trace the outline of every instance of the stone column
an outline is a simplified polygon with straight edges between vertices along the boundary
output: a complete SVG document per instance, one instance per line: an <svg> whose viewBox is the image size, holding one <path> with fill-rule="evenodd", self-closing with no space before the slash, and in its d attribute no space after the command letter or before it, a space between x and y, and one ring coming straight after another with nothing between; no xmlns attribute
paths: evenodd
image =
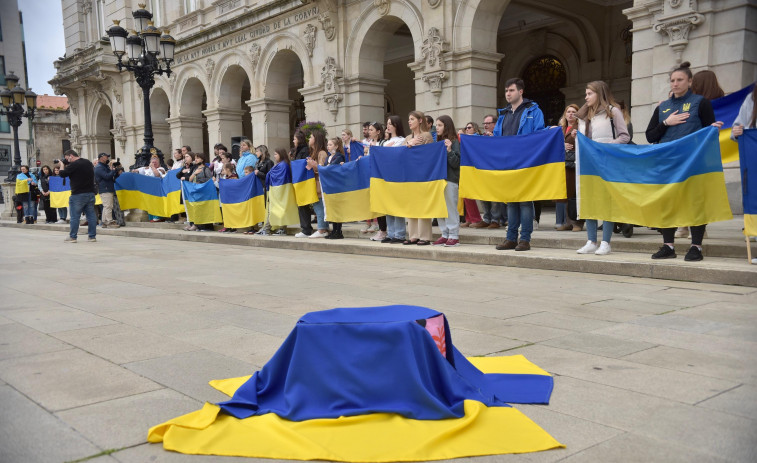
<svg viewBox="0 0 757 463"><path fill-rule="evenodd" d="M356 138L362 138L362 123L368 121L383 121L384 117L384 112L385 88L389 81L385 79L381 79L368 77L356 76L357 77L344 78L344 105L345 113L344 120L345 126L352 130ZM400 115L400 117L406 117L406 115Z"/></svg>
<svg viewBox="0 0 757 463"><path fill-rule="evenodd" d="M203 142L203 135L202 131L203 117L180 116L178 117L165 119L170 127L171 147L180 147L184 145L188 145L194 149L201 149Z"/></svg>
<svg viewBox="0 0 757 463"><path fill-rule="evenodd" d="M451 115L459 129L469 121L474 121L481 125L486 114L496 114L497 86L497 66L504 55L497 53L493 53L473 51L466 51L448 54L449 76L441 93L440 104L437 114L447 113Z"/></svg>
<svg viewBox="0 0 757 463"><path fill-rule="evenodd" d="M242 117L246 114L244 110L237 109L218 108L214 109L209 109L202 112L205 115L208 126L209 140L211 147L217 143L222 143L230 149L231 143L231 137L243 135L242 130Z"/></svg>
<svg viewBox="0 0 757 463"><path fill-rule="evenodd" d="M251 107L252 128L253 133L257 139L256 143L266 144L270 150L282 147L286 148L290 146L291 136L289 126L289 117L292 100L285 99L263 98L249 100L245 103Z"/></svg>

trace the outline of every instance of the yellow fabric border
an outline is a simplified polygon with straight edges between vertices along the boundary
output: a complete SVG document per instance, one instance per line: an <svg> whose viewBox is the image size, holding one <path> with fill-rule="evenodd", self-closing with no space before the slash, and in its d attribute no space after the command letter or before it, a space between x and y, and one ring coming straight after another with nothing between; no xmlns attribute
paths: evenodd
<svg viewBox="0 0 757 463"><path fill-rule="evenodd" d="M662 185L656 184L638 184L606 182L597 176L580 175L580 198L579 215L581 219L595 219L626 223L650 227L666 228L692 226L733 219L728 201L723 172L712 172L693 176L682 182Z"/></svg>
<svg viewBox="0 0 757 463"><path fill-rule="evenodd" d="M63 208L68 207L69 203L70 194L70 190L62 192L50 192L50 203L52 208Z"/></svg>
<svg viewBox="0 0 757 463"><path fill-rule="evenodd" d="M18 194L29 193L30 189L28 179L16 179L15 190L15 194Z"/></svg>
<svg viewBox="0 0 757 463"><path fill-rule="evenodd" d="M223 222L225 227L230 228L241 228L250 227L265 221L265 202L263 194L242 202L222 205Z"/></svg>
<svg viewBox="0 0 757 463"><path fill-rule="evenodd" d="M332 222L348 222L372 219L380 215L371 211L370 194L370 188L347 192L332 194L323 194L323 198L325 206L326 220Z"/></svg>
<svg viewBox="0 0 757 463"><path fill-rule="evenodd" d="M447 217L447 213L444 195L444 189L446 185L446 180L440 180L425 182L390 182L377 178L371 178L369 191L370 191L371 210L379 215L388 214L398 217L421 218L430 218Z"/></svg>
<svg viewBox="0 0 757 463"><path fill-rule="evenodd" d="M212 200L193 202L186 202L185 205L187 210L188 218L191 222L198 224L202 224L219 223L223 221L221 213L219 201L217 199Z"/></svg>
<svg viewBox="0 0 757 463"><path fill-rule="evenodd" d="M489 170L480 170L471 166L461 166L460 175L460 186L459 193L460 197L487 201L504 202L520 202L563 199L567 197L565 166L564 162L559 162L521 169L497 171Z"/></svg>
<svg viewBox="0 0 757 463"><path fill-rule="evenodd" d="M523 374L541 375L550 376L552 375L526 359L523 355L515 355L511 356L491 357L469 357L467 358L473 365L484 373Z"/></svg>
<svg viewBox="0 0 757 463"><path fill-rule="evenodd" d="M269 188L268 197L269 221L271 225L275 227L280 226L295 225L299 224L299 215L293 187L291 183L278 186L273 186Z"/></svg>
<svg viewBox="0 0 757 463"><path fill-rule="evenodd" d="M180 203L181 194L180 190L168 193L166 197L155 196L144 193L137 190L117 190L116 194L119 202L119 205L122 210L131 209L138 209L146 211L153 215L161 217L168 217L172 215L184 212L184 206Z"/></svg>
<svg viewBox="0 0 757 463"><path fill-rule="evenodd" d="M721 153L721 159L723 164L734 162L739 160L739 150L738 143L730 138L732 133L732 127L727 129L723 129L719 131L719 141Z"/></svg>
<svg viewBox="0 0 757 463"><path fill-rule="evenodd" d="M318 198L315 177L301 182L292 183L294 190L296 199L298 206L306 206L318 202Z"/></svg>
<svg viewBox="0 0 757 463"><path fill-rule="evenodd" d="M757 236L757 215L753 214L744 214L744 234L748 236Z"/></svg>

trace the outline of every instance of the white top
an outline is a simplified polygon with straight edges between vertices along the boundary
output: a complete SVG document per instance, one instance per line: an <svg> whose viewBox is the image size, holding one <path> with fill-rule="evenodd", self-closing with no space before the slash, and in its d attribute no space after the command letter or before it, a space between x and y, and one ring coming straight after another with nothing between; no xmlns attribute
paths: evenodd
<svg viewBox="0 0 757 463"><path fill-rule="evenodd" d="M138 169L138 173L142 175L153 177L155 177L155 176L152 170L149 166L145 166L147 167L142 167ZM159 173L161 178L165 176L166 172L164 168L160 167L157 169Z"/></svg>
<svg viewBox="0 0 757 463"><path fill-rule="evenodd" d="M184 168L183 167L184 161L182 158L181 160L175 161L173 165L170 170L176 170Z"/></svg>
<svg viewBox="0 0 757 463"><path fill-rule="evenodd" d="M385 142L383 146L386 147L395 147L402 146L404 143L405 139L404 137L394 136Z"/></svg>

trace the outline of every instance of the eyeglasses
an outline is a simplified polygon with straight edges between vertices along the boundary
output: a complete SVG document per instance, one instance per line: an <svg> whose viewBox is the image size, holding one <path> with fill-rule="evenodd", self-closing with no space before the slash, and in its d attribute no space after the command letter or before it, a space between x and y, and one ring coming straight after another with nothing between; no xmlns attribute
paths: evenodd
<svg viewBox="0 0 757 463"><path fill-rule="evenodd" d="M467 130L471 130L475 127L470 126L466 126L465 130L466 129Z"/></svg>
<svg viewBox="0 0 757 463"><path fill-rule="evenodd" d="M494 124L493 120L492 122L483 122L483 125L489 125Z"/></svg>

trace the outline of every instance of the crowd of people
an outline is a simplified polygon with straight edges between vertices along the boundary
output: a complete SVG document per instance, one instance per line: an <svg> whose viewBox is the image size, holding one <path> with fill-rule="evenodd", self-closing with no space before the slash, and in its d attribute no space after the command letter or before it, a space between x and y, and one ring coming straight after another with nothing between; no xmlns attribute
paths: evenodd
<svg viewBox="0 0 757 463"><path fill-rule="evenodd" d="M633 129L624 106L616 102L607 83L597 80L586 85L584 103L567 105L557 127L546 127L543 113L536 102L523 97L524 81L514 77L505 83L506 107L484 117L481 126L471 120L458 129L449 115L439 115L436 120L420 111L411 111L406 118L410 133L405 133L403 122L399 115L389 115L385 122L365 122L362 126L362 139L358 140L346 127L338 137L328 138L322 130L316 129L307 134L299 130L293 134L291 149L277 148L272 156L265 145L254 146L250 139L240 141L240 155L236 160L222 143L213 147L213 159L186 146L174 150L165 168L158 156L153 156L148 165L131 172L154 177L173 175L187 182L204 183L255 175L265 184L266 175L277 163L305 159L316 178L318 202L298 208L300 231L293 235L298 238L344 239L341 223L327 223L318 176L318 167L353 161L371 154L371 146L411 147L443 140L447 154L447 183L443 194L448 216L435 218L442 236L433 241L431 219L384 215L366 223L361 232L375 242L408 245L459 246L459 228L490 229L506 228L505 237L496 250L528 251L531 247L531 237L540 220L541 204L532 202L501 203L463 198L464 214L458 212L460 168L460 135L506 136L527 134L546 129L560 129L564 137L565 156L566 200L555 200L556 230L580 232L586 229L587 240L577 253L604 255L611 253L611 238L621 225L605 220L601 226L595 219L582 220L577 214L576 195L576 136L579 132L599 143L632 143ZM89 193L99 193L102 199L100 224L104 228L116 228L123 224L123 214L118 207L114 184L119 172L107 153L100 153L95 166L68 150L63 161L53 167L43 166L38 179L25 165L17 178L29 181L31 191L17 196L26 223L36 222L38 199L42 201L47 224L66 222L66 209L50 208L49 178L55 176L72 177L72 193L70 207L71 241L76 241L76 228L82 212L87 214L90 240L94 240L97 219L89 203ZM670 73L670 97L660 102L653 113L646 131L648 143L661 143L676 140L709 125L721 127L724 122L716 121L710 100L725 95L712 71L691 72L689 63L683 63ZM674 239L691 236L691 246L684 259L688 261L702 260L701 248L707 225L685 228L660 229L664 243L652 259L675 258ZM754 128L757 115L753 91L743 104L732 131L734 139L741 135L745 127ZM247 234L269 235L274 233L268 220L242 232ZM89 189L81 185L90 179L80 180L75 190L73 178L85 170L84 162L94 176ZM187 222L185 231L214 230L213 225ZM180 215L161 217L149 215L150 222L181 221ZM225 233L242 231L223 226L219 231ZM279 228L274 234L285 234L286 230ZM78 196L87 193L86 201Z"/></svg>

